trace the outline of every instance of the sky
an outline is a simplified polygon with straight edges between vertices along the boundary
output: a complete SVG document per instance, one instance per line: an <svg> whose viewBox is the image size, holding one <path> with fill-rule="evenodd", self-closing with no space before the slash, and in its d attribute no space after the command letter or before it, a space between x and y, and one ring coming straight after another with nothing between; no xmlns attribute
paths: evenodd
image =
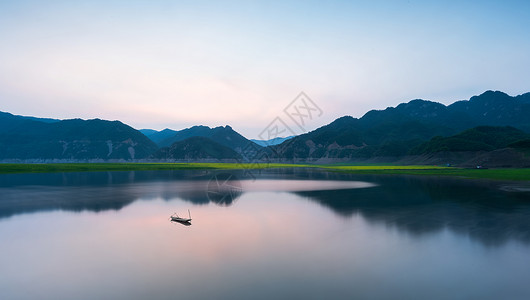
<svg viewBox="0 0 530 300"><path fill-rule="evenodd" d="M247 137L256 138L276 117L285 118L284 110L302 90L322 113L300 130L312 130L345 115L360 117L370 109L381 109L419 98L449 104L489 90L500 90L514 96L530 91L530 1L156 1L0 1L0 110L15 114L66 119L71 118L119 120L136 128L181 129L196 125L219 126L229 125Z"/></svg>

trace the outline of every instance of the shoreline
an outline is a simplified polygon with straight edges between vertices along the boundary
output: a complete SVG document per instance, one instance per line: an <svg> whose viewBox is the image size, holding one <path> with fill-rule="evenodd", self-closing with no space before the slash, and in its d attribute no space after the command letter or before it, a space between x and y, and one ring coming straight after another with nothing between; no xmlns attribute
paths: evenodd
<svg viewBox="0 0 530 300"><path fill-rule="evenodd" d="M331 171L357 174L390 175L444 176L465 178L519 181L530 181L530 168L467 169L463 168L420 165L401 166L391 165L330 165L308 164L284 164L280 163L262 164L257 163L251 164L229 163L62 163L34 164L0 163L0 174L29 173L75 172L133 171L181 170L214 170L255 169L288 168L313 168Z"/></svg>

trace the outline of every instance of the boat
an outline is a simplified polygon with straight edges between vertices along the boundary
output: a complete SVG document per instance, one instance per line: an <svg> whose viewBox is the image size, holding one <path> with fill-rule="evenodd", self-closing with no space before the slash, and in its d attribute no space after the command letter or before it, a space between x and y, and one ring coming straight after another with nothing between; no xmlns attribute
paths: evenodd
<svg viewBox="0 0 530 300"><path fill-rule="evenodd" d="M192 219L191 216L189 209L188 210L189 218L183 218L177 215L179 214L175 213L169 217L170 221L174 222L185 223L190 223Z"/></svg>

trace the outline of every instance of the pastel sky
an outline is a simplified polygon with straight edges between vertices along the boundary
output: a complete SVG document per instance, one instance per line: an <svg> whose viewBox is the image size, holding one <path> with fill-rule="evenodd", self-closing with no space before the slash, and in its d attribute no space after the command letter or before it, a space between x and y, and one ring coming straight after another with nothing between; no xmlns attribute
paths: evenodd
<svg viewBox="0 0 530 300"><path fill-rule="evenodd" d="M256 137L291 101L300 91L304 91L323 111L323 115L306 129L314 129L344 115L360 117L370 109L381 109L417 98L433 100L448 104L493 89L515 95L530 91L530 2L526 1L130 1L22 1L0 1L0 110L22 115L59 118L98 118L122 121L136 128L179 129L200 124L211 126L229 125L249 138Z"/></svg>

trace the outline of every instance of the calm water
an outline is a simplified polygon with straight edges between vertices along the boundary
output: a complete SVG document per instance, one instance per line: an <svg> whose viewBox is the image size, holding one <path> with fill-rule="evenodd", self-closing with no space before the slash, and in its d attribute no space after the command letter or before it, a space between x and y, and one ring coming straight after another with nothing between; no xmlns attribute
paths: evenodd
<svg viewBox="0 0 530 300"><path fill-rule="evenodd" d="M530 299L530 195L527 183L509 183L432 178L350 175L297 169L254 173L256 181L241 173L224 173L202 171L27 174L0 175L0 299L266 299L270 298L349 299ZM186 217L188 208L193 218L191 227L167 219L175 212Z"/></svg>

